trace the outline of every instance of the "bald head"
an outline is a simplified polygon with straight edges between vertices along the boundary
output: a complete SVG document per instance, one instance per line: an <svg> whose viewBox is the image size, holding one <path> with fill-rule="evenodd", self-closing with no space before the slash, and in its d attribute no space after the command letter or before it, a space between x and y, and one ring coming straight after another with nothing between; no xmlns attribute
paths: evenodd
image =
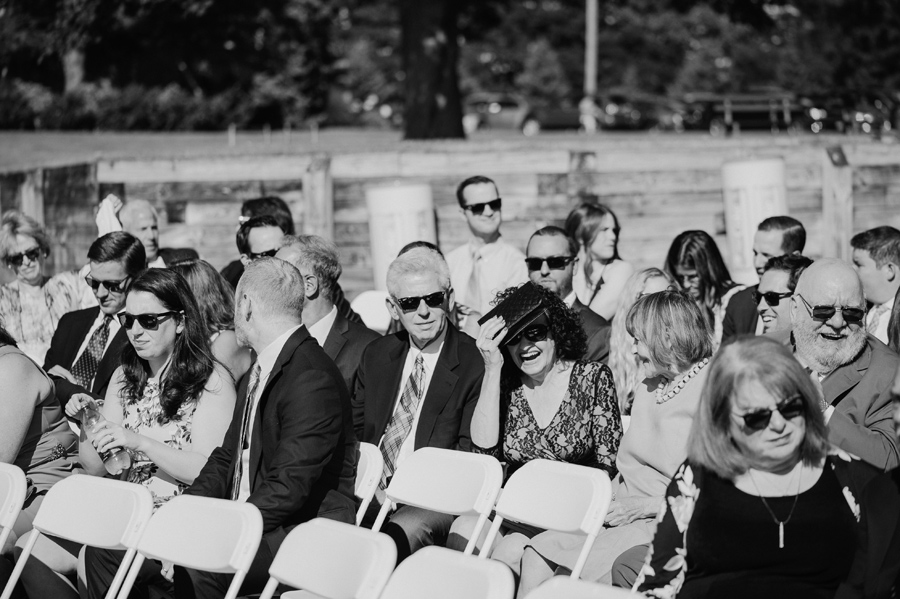
<svg viewBox="0 0 900 599"><path fill-rule="evenodd" d="M119 212L118 216L124 231L138 238L144 246L148 263L157 259L159 248L158 240L159 236L157 213L149 201L141 199L134 199L128 201Z"/></svg>
<svg viewBox="0 0 900 599"><path fill-rule="evenodd" d="M795 292L799 294L811 305L823 305L865 307L865 298L862 285L857 273L849 264L837 259L826 258L818 260L808 267L799 278Z"/></svg>

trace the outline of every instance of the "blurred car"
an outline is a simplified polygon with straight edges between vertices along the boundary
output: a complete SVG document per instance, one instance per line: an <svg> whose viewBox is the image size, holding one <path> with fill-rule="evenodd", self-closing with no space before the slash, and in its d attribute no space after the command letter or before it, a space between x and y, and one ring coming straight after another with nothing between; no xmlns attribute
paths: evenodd
<svg viewBox="0 0 900 599"><path fill-rule="evenodd" d="M463 126L466 133L470 134L479 129L492 129L521 130L531 109L525 100L516 96L500 94L480 93L469 96L464 102Z"/></svg>
<svg viewBox="0 0 900 599"><path fill-rule="evenodd" d="M824 131L835 131L842 133L848 130L850 115L845 103L840 97L828 96L806 96L800 98L799 103L803 111L802 122L802 128L813 133L820 133Z"/></svg>

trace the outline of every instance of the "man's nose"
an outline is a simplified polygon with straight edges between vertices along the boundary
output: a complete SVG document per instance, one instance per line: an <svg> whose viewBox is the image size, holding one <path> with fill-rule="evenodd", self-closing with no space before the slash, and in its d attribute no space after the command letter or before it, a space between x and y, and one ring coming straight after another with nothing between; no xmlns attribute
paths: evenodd
<svg viewBox="0 0 900 599"><path fill-rule="evenodd" d="M542 259L541 267L540 271L542 275L549 275L550 273L550 269L546 259Z"/></svg>

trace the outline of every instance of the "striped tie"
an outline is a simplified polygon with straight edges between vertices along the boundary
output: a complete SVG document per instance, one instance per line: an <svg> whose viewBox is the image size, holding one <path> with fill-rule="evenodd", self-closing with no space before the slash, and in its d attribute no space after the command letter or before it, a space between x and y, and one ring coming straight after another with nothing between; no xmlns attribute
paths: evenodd
<svg viewBox="0 0 900 599"><path fill-rule="evenodd" d="M251 372L242 418L242 422L239 437L239 441L236 450L236 462L231 493L231 499L236 500L240 493L240 487L242 472L243 451L248 447L249 443L248 439L249 425L251 410L254 404L254 396L259 383L261 370L258 361L254 366Z"/></svg>
<svg viewBox="0 0 900 599"><path fill-rule="evenodd" d="M387 428L381 448L384 459L384 468L378 489L384 489L395 470L396 464L400 449L410 432L421 396L424 378L424 363L421 353L415 361L414 369L408 380L397 407Z"/></svg>

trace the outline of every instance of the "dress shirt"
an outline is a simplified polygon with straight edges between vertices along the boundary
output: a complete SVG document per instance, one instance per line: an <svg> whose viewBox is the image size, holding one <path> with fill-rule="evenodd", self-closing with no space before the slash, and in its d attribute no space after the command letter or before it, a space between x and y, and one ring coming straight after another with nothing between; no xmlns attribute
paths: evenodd
<svg viewBox="0 0 900 599"><path fill-rule="evenodd" d="M148 263L147 267L150 268L167 268L167 267L161 255L159 255L155 261Z"/></svg>
<svg viewBox="0 0 900 599"><path fill-rule="evenodd" d="M525 261L525 254L499 237L494 243L482 244L472 241L449 252L446 257L450 272L451 283L458 302L464 303L468 297L469 281L474 267L476 254L480 255L482 261L479 278L480 300L478 306L467 306L485 315L491 308L491 302L498 291L519 285L529 279Z"/></svg>
<svg viewBox="0 0 900 599"><path fill-rule="evenodd" d="M563 299L564 302L567 307L572 308L577 298L577 294L572 290L570 294Z"/></svg>
<svg viewBox="0 0 900 599"><path fill-rule="evenodd" d="M249 470L250 452L250 444L252 440L252 432L258 406L259 399L264 391L267 380L275 363L285 344L292 334L303 325L298 325L289 329L273 341L258 355L257 362L260 368L259 380L253 396L246 399L253 402L249 415L247 426L247 448L243 450L241 456L242 464L241 477L237 501L246 501L251 494Z"/></svg>
<svg viewBox="0 0 900 599"><path fill-rule="evenodd" d="M334 305L329 313L317 322L307 326L309 332L312 337L316 339L320 347L324 348L325 342L333 326L337 316L337 307Z"/></svg>
<svg viewBox="0 0 900 599"><path fill-rule="evenodd" d="M86 349L92 336L104 320L106 315L101 310L91 327L84 338L82 343L78 351L73 360L72 365L76 363ZM113 315L108 328L108 335L104 349L104 355L121 327L120 323L118 319L118 315ZM90 387L93 388L93 377L90 383Z"/></svg>
<svg viewBox="0 0 900 599"><path fill-rule="evenodd" d="M888 326L895 299L892 298L887 302L878 306L873 305L869 310L866 317L866 325L867 331L877 309L882 310L878 318L877 326L872 334L884 344L888 344Z"/></svg>

